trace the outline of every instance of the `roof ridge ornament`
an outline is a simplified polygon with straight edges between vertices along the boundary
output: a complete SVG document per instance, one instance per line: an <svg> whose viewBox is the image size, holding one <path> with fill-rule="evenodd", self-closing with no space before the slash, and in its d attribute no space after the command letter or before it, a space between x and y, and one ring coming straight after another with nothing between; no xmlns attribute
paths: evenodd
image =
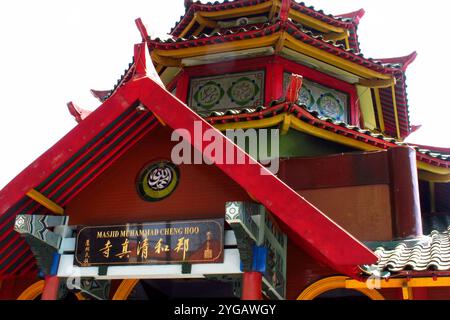
<svg viewBox="0 0 450 320"><path fill-rule="evenodd" d="M410 54L405 56L389 58L374 59L386 64L400 64L402 65L401 70L405 72L407 68L410 64L414 62L417 57L418 53L415 51Z"/></svg>
<svg viewBox="0 0 450 320"><path fill-rule="evenodd" d="M365 10L362 8L356 11L344 14L336 15L334 16L337 18L346 18L351 19L353 23L358 24L363 16L365 15Z"/></svg>
<svg viewBox="0 0 450 320"><path fill-rule="evenodd" d="M133 78L145 77L146 76L154 81L164 88L165 87L156 70L150 55L150 51L149 42L150 38L148 34L147 30L140 17L135 20L135 22L137 27L140 33L142 38L142 42L135 45L134 50L134 58L135 68Z"/></svg>
<svg viewBox="0 0 450 320"><path fill-rule="evenodd" d="M88 117L92 112L93 111L87 110L86 110L76 105L74 102L71 101L67 103L67 106L70 113L75 119L77 122L78 123L79 123Z"/></svg>
<svg viewBox="0 0 450 320"><path fill-rule="evenodd" d="M302 86L303 81L303 77L300 75L296 74L292 74L290 77L290 81L286 92L286 102L291 103L297 103L300 97L300 90Z"/></svg>

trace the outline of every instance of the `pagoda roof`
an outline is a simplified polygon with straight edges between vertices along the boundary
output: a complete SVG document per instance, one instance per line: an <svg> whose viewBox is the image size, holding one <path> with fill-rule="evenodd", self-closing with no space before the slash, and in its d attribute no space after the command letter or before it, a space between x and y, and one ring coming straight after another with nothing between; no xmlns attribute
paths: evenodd
<svg viewBox="0 0 450 320"><path fill-rule="evenodd" d="M147 52L145 43L135 45L134 70L131 79L123 84L101 106L79 122L77 126L35 161L0 191L0 273L1 277L22 275L36 269L32 254L25 242L13 229L15 215L47 212L45 208L27 196L30 190L36 191L62 208L129 149L159 125L166 125L174 129L186 129L192 136L194 130L193 121L201 121L205 130L214 128L198 115L164 89L150 62L146 57ZM243 151L228 139L223 139L223 147L234 151L238 158L241 154L245 160L245 164L238 165L228 164L214 164L268 209L280 223L292 242L301 247L312 256L339 272L356 278L361 274L358 265L375 263L376 257L371 251L257 162L250 161L250 156Z"/></svg>
<svg viewBox="0 0 450 320"><path fill-rule="evenodd" d="M220 130L224 130L229 128L258 127L269 127L283 123L286 116L292 116L295 122L291 122L291 127L297 130L309 133L315 136L353 147L362 150L367 151L387 149L398 146L410 146L416 150L419 169L445 175L450 179L450 153L445 151L441 152L437 150L433 151L413 144L409 144L396 139L371 130L361 128L321 116L315 111L310 111L304 106L299 105L281 100L272 102L270 107L247 108L238 110L232 109L220 112L216 111L203 115L208 122Z"/></svg>
<svg viewBox="0 0 450 320"><path fill-rule="evenodd" d="M175 25L170 32L173 36L178 37L194 18L197 12L210 13L206 16L228 17L232 16L236 17L248 14L252 14L264 12L269 12L275 5L281 6L282 1L278 0L225 0L223 1L208 2L204 3L200 1L185 1L186 12ZM358 23L365 11L361 10L347 14L337 15L325 14L323 10L317 10L312 6L308 6L303 2L290 1L290 8L298 14L305 15L313 19L326 24L336 31L343 31L335 28L347 29L352 28L354 23ZM247 10L242 10L242 8L250 8ZM231 14L229 10L235 10ZM217 12L217 14L209 14L213 12ZM224 13L223 11L229 11Z"/></svg>
<svg viewBox="0 0 450 320"><path fill-rule="evenodd" d="M255 25L234 30L227 30L223 33L217 32L184 38L162 40L158 38L150 41L150 47L154 49L153 56L157 60L170 58L172 63L175 59L188 58L204 54L238 50L266 46L276 46L282 41L284 47L307 54L327 63L347 71L350 71L360 77L360 84L368 86L379 86L379 94L383 117L383 129L387 134L403 138L409 135L411 131L406 88L406 78L405 73L407 66L416 58L416 53L401 58L381 59L368 58L354 49L347 49L341 44L337 44L330 40L325 40L322 35L303 29L301 25L291 20L285 21L279 21L275 23L267 23L260 26ZM395 98L391 86L395 83ZM287 36L282 35L287 32Z"/></svg>

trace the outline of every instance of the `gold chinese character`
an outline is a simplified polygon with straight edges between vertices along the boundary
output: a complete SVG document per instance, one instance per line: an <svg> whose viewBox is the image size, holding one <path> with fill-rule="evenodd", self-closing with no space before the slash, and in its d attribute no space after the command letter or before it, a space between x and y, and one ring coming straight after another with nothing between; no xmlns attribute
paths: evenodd
<svg viewBox="0 0 450 320"><path fill-rule="evenodd" d="M163 240L161 237L155 246L155 251L158 255L159 254L162 252L166 252L170 250L168 245L163 244Z"/></svg>
<svg viewBox="0 0 450 320"><path fill-rule="evenodd" d="M137 250L137 254L139 257L140 255L142 259L147 259L148 253L148 240L147 238L143 241L138 243Z"/></svg>
<svg viewBox="0 0 450 320"><path fill-rule="evenodd" d="M212 234L209 230L206 235L207 239L206 249L204 251L204 259L212 259L213 255L212 248L211 250L210 243L212 235Z"/></svg>
<svg viewBox="0 0 450 320"><path fill-rule="evenodd" d="M85 243L85 246L88 247L90 246L90 241L88 238Z"/></svg>
<svg viewBox="0 0 450 320"><path fill-rule="evenodd" d="M122 252L118 254L115 255L121 259L126 256L128 258L130 255L131 251L128 250L128 248L129 242L127 238L122 244Z"/></svg>
<svg viewBox="0 0 450 320"><path fill-rule="evenodd" d="M186 252L188 252L189 248L189 238L181 237L183 238L178 239L177 245L175 249L174 250L178 253L181 251L183 251L183 260L185 260L186 256Z"/></svg>
<svg viewBox="0 0 450 320"><path fill-rule="evenodd" d="M110 240L108 240L103 248L98 251L103 252L103 256L106 258L109 258L110 250L112 246Z"/></svg>

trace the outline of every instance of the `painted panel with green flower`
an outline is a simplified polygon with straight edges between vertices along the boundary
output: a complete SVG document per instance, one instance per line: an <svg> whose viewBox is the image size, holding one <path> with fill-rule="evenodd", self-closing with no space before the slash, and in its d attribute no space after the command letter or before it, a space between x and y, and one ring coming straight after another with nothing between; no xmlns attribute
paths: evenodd
<svg viewBox="0 0 450 320"><path fill-rule="evenodd" d="M252 71L254 72L239 73L216 76L197 78L191 79L189 97L188 102L189 106L198 111L211 111L231 109L238 109L246 107L254 107L263 105L264 93L264 71Z"/></svg>
<svg viewBox="0 0 450 320"><path fill-rule="evenodd" d="M348 95L344 93L319 84L306 79L304 79L299 98L298 104L306 106L309 110L318 112L322 116L334 119L338 121L348 122ZM286 89L290 79L290 74L286 73L284 75L284 88Z"/></svg>

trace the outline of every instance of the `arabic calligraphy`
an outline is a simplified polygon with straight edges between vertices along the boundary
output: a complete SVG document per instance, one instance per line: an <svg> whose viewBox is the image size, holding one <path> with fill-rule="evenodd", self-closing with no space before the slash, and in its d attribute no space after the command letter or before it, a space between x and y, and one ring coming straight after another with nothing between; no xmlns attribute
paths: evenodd
<svg viewBox="0 0 450 320"><path fill-rule="evenodd" d="M148 177L148 184L153 190L157 190L157 191L165 189L170 183L172 179L172 172L170 168L168 167L161 167L163 168L158 167L158 168L153 169L150 173Z"/></svg>
<svg viewBox="0 0 450 320"><path fill-rule="evenodd" d="M178 184L179 178L179 170L173 163L166 161L159 161L151 164L145 167L139 174L137 180L137 190L142 199L149 201L159 201L169 196L174 191Z"/></svg>

